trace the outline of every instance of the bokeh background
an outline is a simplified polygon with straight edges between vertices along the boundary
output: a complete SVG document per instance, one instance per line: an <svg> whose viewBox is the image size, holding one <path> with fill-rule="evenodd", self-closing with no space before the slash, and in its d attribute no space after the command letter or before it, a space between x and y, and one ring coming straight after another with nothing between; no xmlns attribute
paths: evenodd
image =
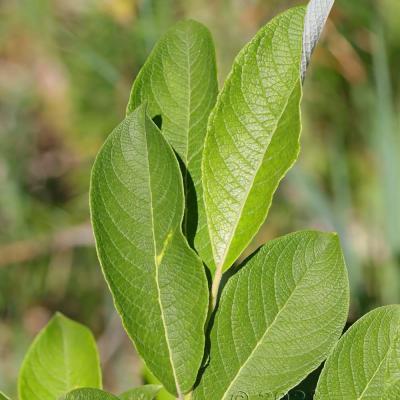
<svg viewBox="0 0 400 400"><path fill-rule="evenodd" d="M0 0L0 387L9 394L16 395L16 380L22 358L34 336L57 310L89 326L95 334L99 344L106 388L118 393L142 381L142 366L121 327L97 261L89 220L88 195L90 169L99 147L115 125L123 118L131 84L158 37L177 20L190 17L207 24L215 38L221 85L237 52L265 22L278 12L301 1L277 0ZM400 0L337 0L322 40L315 54L304 86L302 152L299 161L279 189L265 226L253 245L291 231L311 227L338 231L345 251L351 281L352 299L349 324L373 307L400 301L400 23Z"/></svg>

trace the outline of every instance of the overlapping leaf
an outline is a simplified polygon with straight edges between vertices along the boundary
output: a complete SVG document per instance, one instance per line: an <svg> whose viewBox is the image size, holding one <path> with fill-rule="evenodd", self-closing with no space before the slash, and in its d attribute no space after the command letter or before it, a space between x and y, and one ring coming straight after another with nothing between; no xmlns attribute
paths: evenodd
<svg viewBox="0 0 400 400"><path fill-rule="evenodd" d="M205 207L214 257L217 269L224 270L229 268L247 246L258 231L265 219L275 191L280 181L297 158L299 149L301 84L300 69L302 54L303 25L305 12L304 6L291 9L277 17L267 24L241 52L234 63L233 68L218 98L216 106L210 117L202 164Z"/></svg>
<svg viewBox="0 0 400 400"><path fill-rule="evenodd" d="M184 233L192 244L196 232L195 247L210 268L213 269L213 260L206 222L203 200L200 167L208 117L215 103L218 89L216 72L215 51L211 35L207 29L200 23L191 20L180 22L170 29L158 42L135 80L127 109L128 114L141 104L148 102L148 112L151 117L161 116L162 122L162 132L179 156L184 164L183 173L187 207L183 227Z"/></svg>
<svg viewBox="0 0 400 400"><path fill-rule="evenodd" d="M85 327L61 315L57 314L41 332L36 338L29 350L22 366L19 378L19 400L53 400L58 398L74 388L89 386L97 388L101 388L101 374L96 344L90 331Z"/></svg>
<svg viewBox="0 0 400 400"><path fill-rule="evenodd" d="M93 170L91 188L91 211L98 252L103 270L126 329L149 368L170 392L180 394L190 390L195 381L204 351L204 328L208 305L208 286L203 265L182 234L181 226L184 210L184 200L181 176L178 163L172 150L156 126L145 112L145 108L141 106L128 116L111 134L97 157Z"/></svg>
<svg viewBox="0 0 400 400"><path fill-rule="evenodd" d="M340 335L347 317L349 294L347 275L337 235L307 231L291 234L269 242L230 279L224 288L211 333L211 346L210 359L200 383L194 393L194 400L246 398L280 398L319 365L330 352Z"/></svg>
<svg viewBox="0 0 400 400"><path fill-rule="evenodd" d="M73 391L67 394L63 400L120 400L115 396L111 394L101 390L92 388L83 388L81 389L73 390Z"/></svg>
<svg viewBox="0 0 400 400"><path fill-rule="evenodd" d="M6 395L1 392L0 393L0 400L10 400Z"/></svg>
<svg viewBox="0 0 400 400"><path fill-rule="evenodd" d="M382 400L394 400L400 398L400 305L390 305L373 310L354 324L341 339L326 363L319 380L315 397L316 400L342 399L351 400L373 399Z"/></svg>
<svg viewBox="0 0 400 400"><path fill-rule="evenodd" d="M143 374L144 380L150 384L158 386L160 383L159 381L151 372L145 365L143 369ZM162 387L160 391L158 392L157 396L157 400L175 400L175 396L169 393L166 389Z"/></svg>

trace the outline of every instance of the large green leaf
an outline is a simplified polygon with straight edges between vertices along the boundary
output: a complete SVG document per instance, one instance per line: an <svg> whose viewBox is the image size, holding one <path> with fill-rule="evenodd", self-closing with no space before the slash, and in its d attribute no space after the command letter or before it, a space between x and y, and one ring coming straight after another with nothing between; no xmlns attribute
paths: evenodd
<svg viewBox="0 0 400 400"><path fill-rule="evenodd" d="M96 344L90 331L85 327L71 320L60 314L56 314L46 327L36 337L26 356L21 369L19 379L19 400L53 400L75 388L84 386L101 387L101 374Z"/></svg>
<svg viewBox="0 0 400 400"><path fill-rule="evenodd" d="M349 300L349 290L346 270L337 235L303 230L269 242L230 279L223 290L211 332L211 346L210 359L200 383L194 393L195 400L210 399L226 400L236 398L280 398L319 365L330 352L340 335L346 320Z"/></svg>
<svg viewBox="0 0 400 400"><path fill-rule="evenodd" d="M63 400L119 400L119 398L111 394L98 389L90 388L84 388L80 389L74 390L73 391L67 394Z"/></svg>
<svg viewBox="0 0 400 400"><path fill-rule="evenodd" d="M163 387L159 385L143 385L145 386L138 387L130 390L118 396L122 400L153 400Z"/></svg>
<svg viewBox="0 0 400 400"><path fill-rule="evenodd" d="M370 312L354 324L341 339L327 361L319 379L315 399L320 400L338 399L355 400L367 399L386 400L400 400L400 305L392 305L379 308Z"/></svg>
<svg viewBox="0 0 400 400"><path fill-rule="evenodd" d="M202 262L188 245L182 233L181 226L184 210L184 198L179 165L171 148L151 119L146 115L145 107L141 106L128 116L111 134L102 148L93 167L91 186L91 201L92 221L101 265L126 329L149 368L170 392L177 394L188 392L194 383L204 352L204 328L208 307L208 284Z"/></svg>
<svg viewBox="0 0 400 400"><path fill-rule="evenodd" d="M304 6L291 9L277 17L259 31L252 41L240 52L234 63L232 72L227 79L210 118L203 156L202 167L205 207L214 257L219 273L231 266L253 238L266 218L274 193L280 181L296 159L299 152L301 80L300 69L302 54L303 23L305 12Z"/></svg>
<svg viewBox="0 0 400 400"><path fill-rule="evenodd" d="M214 44L209 31L200 23L190 20L180 22L170 29L158 42L134 82L127 110L128 114L141 104L147 102L149 116L154 117L160 115L162 119L162 132L178 154L185 166L183 171L187 208L182 230L192 245L194 236L197 228L195 243L196 248L208 265L213 269L213 258L207 228L203 201L201 179L201 161L208 117L215 103L218 90Z"/></svg>

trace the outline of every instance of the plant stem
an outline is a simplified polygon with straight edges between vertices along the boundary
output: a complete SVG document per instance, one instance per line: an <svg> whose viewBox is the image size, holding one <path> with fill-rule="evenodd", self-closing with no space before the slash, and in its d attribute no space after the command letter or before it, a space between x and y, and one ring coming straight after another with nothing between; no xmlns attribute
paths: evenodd
<svg viewBox="0 0 400 400"><path fill-rule="evenodd" d="M214 311L217 303L217 301L219 290L220 285L222 277L222 268L218 267L216 271L212 285L211 296L211 311Z"/></svg>

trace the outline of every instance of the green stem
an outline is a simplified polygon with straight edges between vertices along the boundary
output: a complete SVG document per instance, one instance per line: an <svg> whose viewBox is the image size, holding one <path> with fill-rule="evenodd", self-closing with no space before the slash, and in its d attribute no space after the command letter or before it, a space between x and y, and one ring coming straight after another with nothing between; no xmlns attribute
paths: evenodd
<svg viewBox="0 0 400 400"><path fill-rule="evenodd" d="M211 296L211 311L214 311L217 303L218 294L221 281L222 277L222 268L217 268L212 285Z"/></svg>

